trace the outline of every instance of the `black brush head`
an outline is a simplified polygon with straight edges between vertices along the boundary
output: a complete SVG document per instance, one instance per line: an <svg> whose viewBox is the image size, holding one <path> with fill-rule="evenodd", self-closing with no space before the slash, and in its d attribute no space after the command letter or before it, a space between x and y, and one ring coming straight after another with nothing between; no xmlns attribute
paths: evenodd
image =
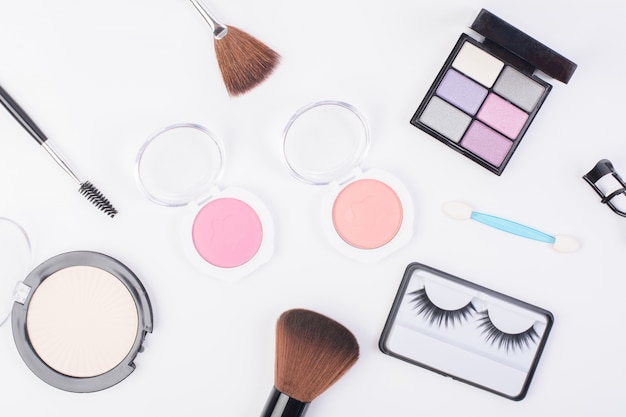
<svg viewBox="0 0 626 417"><path fill-rule="evenodd" d="M223 79L230 96L236 96L245 93L265 80L274 70L280 60L280 55L263 43L245 32L233 26L228 26L228 33L220 39L214 39L214 44L216 55Z"/></svg>
<svg viewBox="0 0 626 417"><path fill-rule="evenodd" d="M301 309L293 309L283 313L278 320L276 331L276 347L275 378L274 385L277 390L299 401L309 403L343 376L359 357L359 346L353 334L341 324L325 316L312 311Z"/></svg>
<svg viewBox="0 0 626 417"><path fill-rule="evenodd" d="M90 182L86 181L80 185L79 192L85 197L93 204L99 209L112 218L119 212L112 206L112 205L106 197Z"/></svg>

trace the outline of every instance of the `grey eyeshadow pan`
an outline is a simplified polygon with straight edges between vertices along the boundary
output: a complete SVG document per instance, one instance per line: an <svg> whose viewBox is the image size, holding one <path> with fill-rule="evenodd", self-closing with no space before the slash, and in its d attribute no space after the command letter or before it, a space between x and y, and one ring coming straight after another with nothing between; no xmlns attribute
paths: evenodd
<svg viewBox="0 0 626 417"><path fill-rule="evenodd" d="M424 110L419 120L424 124L455 142L458 142L462 137L472 119L471 117L439 98L434 96Z"/></svg>
<svg viewBox="0 0 626 417"><path fill-rule="evenodd" d="M494 91L518 106L528 112L532 112L545 91L545 87L511 67L507 66L503 71L493 88Z"/></svg>

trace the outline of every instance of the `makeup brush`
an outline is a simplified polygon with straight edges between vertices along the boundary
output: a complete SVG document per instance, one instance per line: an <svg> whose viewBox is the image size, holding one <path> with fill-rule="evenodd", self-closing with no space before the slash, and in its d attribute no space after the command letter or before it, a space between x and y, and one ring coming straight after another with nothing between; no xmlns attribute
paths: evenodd
<svg viewBox="0 0 626 417"><path fill-rule="evenodd" d="M580 246L579 242L573 237L562 235L555 235L553 236L515 222L491 215L473 211L472 207L465 203L457 201L445 202L443 208L444 213L453 218L462 220L471 219L491 227L516 235L530 239L546 243L551 244L556 251L561 252L575 252Z"/></svg>
<svg viewBox="0 0 626 417"><path fill-rule="evenodd" d="M117 211L96 187L90 181L82 181L74 172L69 165L54 149L48 142L48 138L39 128L28 115L6 91L0 85L0 102L8 111L21 125L48 153L57 163L79 186L79 193L85 197L99 209L109 216L114 217Z"/></svg>
<svg viewBox="0 0 626 417"><path fill-rule="evenodd" d="M236 27L223 25L215 19L204 4L198 0L190 0L209 25L213 33L215 53L222 76L228 92L230 96L236 96L245 93L265 80L273 71L279 62L280 58L279 54L257 39Z"/></svg>
<svg viewBox="0 0 626 417"><path fill-rule="evenodd" d="M344 375L359 357L359 346L353 334L341 324L323 315L304 309L293 309L285 312L278 319L276 329L275 373L274 386L263 411L260 417L296 417L304 415L310 402L316 398Z"/></svg>

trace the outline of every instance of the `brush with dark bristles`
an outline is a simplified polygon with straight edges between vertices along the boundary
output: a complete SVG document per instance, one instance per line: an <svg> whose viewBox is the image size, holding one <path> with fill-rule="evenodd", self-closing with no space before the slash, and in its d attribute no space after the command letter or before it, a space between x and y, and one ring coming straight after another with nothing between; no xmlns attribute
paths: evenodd
<svg viewBox="0 0 626 417"><path fill-rule="evenodd" d="M88 181L81 181L71 168L67 162L63 160L59 154L51 147L46 136L26 113L8 93L0 86L0 102L8 111L35 140L42 146L64 171L70 175L75 180L79 186L79 192L84 196L98 208L110 217L114 217L117 211L96 187Z"/></svg>
<svg viewBox="0 0 626 417"><path fill-rule="evenodd" d="M263 411L260 417L296 417L304 415L310 402L316 398L343 376L359 357L359 346L353 334L341 324L325 316L312 311L301 309L293 309L283 313L278 320L276 328L276 346L274 386Z"/></svg>
<svg viewBox="0 0 626 417"><path fill-rule="evenodd" d="M235 96L245 93L265 80L273 71L280 61L280 55L263 43L245 32L233 26L228 27L218 22L203 3L197 0L190 0L207 22L213 32L215 53L224 82L230 96Z"/></svg>

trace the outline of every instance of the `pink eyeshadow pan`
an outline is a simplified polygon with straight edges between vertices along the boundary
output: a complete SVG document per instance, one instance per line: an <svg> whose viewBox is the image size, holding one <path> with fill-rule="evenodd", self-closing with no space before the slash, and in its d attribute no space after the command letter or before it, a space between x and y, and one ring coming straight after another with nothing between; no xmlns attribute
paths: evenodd
<svg viewBox="0 0 626 417"><path fill-rule="evenodd" d="M399 230L402 222L403 212L401 201L393 189L383 182L372 179L363 179L351 183L343 188L335 200L332 211L332 218L335 229L341 238L350 245L361 249L373 249L381 247L388 243L395 237Z"/></svg>
<svg viewBox="0 0 626 417"><path fill-rule="evenodd" d="M528 114L495 94L490 93L487 97L476 117L513 140L515 139L521 131L528 118Z"/></svg>
<svg viewBox="0 0 626 417"><path fill-rule="evenodd" d="M461 146L477 155L495 166L500 166L507 155L512 145L512 141L500 134L479 122L473 121L461 142Z"/></svg>
<svg viewBox="0 0 626 417"><path fill-rule="evenodd" d="M192 230L192 240L197 251L204 260L215 266L223 268L232 268L240 266L252 259L261 246L263 235L262 225L259 217L255 210L243 201L233 198L219 198L208 203L199 211L193 223Z"/></svg>

